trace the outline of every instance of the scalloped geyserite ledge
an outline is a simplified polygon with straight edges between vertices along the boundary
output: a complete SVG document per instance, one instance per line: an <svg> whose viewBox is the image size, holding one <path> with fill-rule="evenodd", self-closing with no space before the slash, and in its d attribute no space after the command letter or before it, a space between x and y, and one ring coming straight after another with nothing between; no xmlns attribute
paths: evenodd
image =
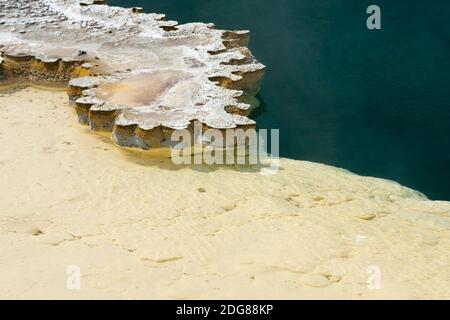
<svg viewBox="0 0 450 320"><path fill-rule="evenodd" d="M248 117L251 107L248 102L258 91L266 67L255 60L247 46L250 32L216 30L212 24L198 23L179 24L174 21L166 21L163 14L143 14L141 8L121 8L104 5L104 1L88 0L79 1L59 0L0 0L0 44L1 48L0 73L5 83L32 83L42 85L68 85L67 91L71 100L75 105L80 122L88 124L91 130L111 132L113 141L120 146L148 149L168 146L172 130L191 128L194 121L198 121L206 128L224 129L253 127L256 123Z"/></svg>

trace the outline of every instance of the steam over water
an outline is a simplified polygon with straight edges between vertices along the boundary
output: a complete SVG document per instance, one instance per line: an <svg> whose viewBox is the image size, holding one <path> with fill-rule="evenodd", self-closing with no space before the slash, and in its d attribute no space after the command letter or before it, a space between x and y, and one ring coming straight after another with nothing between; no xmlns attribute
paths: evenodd
<svg viewBox="0 0 450 320"><path fill-rule="evenodd" d="M422 192L432 199L450 200L450 171L448 167L450 160L450 2L446 0L423 1L419 0L378 1L352 0L280 0L276 1L260 0L197 1L177 0L168 1L108 0L109 5L140 6L147 12L166 13L168 19L176 20L182 23L198 21L215 23L219 29L251 29L250 47L257 58L268 67L260 95L263 104L255 116L260 128L280 128L280 156L325 163L345 168L359 174L391 179ZM366 9L371 3L381 7L382 29L369 31L366 27Z"/></svg>

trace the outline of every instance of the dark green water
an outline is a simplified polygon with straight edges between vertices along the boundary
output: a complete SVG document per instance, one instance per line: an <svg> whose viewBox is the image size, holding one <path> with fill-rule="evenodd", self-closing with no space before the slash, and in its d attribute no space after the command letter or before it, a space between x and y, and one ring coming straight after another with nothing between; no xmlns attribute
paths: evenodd
<svg viewBox="0 0 450 320"><path fill-rule="evenodd" d="M168 19L184 22L213 22L221 29L251 29L251 48L255 56L268 67L261 91L264 112L258 114L257 121L260 128L280 128L280 152L283 157L320 162L345 168L359 174L391 179L422 192L432 199L450 200L450 139L450 0L421 1L417 0L280 0L276 1L254 0L229 0L225 1L199 0L131 1L109 0L110 5L145 7L146 12L166 13ZM382 30L369 31L366 27L366 8L371 4L380 5L382 14Z"/></svg>

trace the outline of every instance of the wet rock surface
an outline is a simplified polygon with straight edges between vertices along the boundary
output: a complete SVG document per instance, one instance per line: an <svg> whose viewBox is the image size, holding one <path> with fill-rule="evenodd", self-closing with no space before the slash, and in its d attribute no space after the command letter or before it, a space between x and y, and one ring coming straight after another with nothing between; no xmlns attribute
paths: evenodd
<svg viewBox="0 0 450 320"><path fill-rule="evenodd" d="M179 24L175 21L168 21L163 14L144 14L140 8L123 8L106 6L104 1L80 1L57 0L14 1L0 0L0 44L1 48L0 73L7 83L32 83L51 86L68 85L68 95L76 108L80 122L88 124L91 130L110 132L115 143L121 146L149 149L163 147L172 130L191 128L195 120L201 122L205 128L225 129L254 126L255 122L247 117L252 109L248 102L257 92L266 67L258 62L247 48L249 31L216 30L212 24L198 23Z"/></svg>

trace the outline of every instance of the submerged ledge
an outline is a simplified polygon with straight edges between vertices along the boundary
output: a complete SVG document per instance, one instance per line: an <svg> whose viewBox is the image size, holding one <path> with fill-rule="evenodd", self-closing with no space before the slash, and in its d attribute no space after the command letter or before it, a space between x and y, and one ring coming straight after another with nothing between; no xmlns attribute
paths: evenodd
<svg viewBox="0 0 450 320"><path fill-rule="evenodd" d="M123 147L134 147L146 150L169 146L171 133L175 130L192 128L194 121L199 121L205 129L212 128L220 130L255 127L255 122L248 117L252 108L249 102L258 91L266 67L258 62L247 47L249 36L249 31L231 31L215 29L213 24L199 23L179 24L175 21L167 21L163 14L143 14L141 8L122 8L105 5L105 1L87 0L80 1L56 0L1 0L0 5L0 74L5 84L32 84L51 86L68 86L67 93L76 110L81 123L88 124L91 131L109 133L116 144Z"/></svg>

